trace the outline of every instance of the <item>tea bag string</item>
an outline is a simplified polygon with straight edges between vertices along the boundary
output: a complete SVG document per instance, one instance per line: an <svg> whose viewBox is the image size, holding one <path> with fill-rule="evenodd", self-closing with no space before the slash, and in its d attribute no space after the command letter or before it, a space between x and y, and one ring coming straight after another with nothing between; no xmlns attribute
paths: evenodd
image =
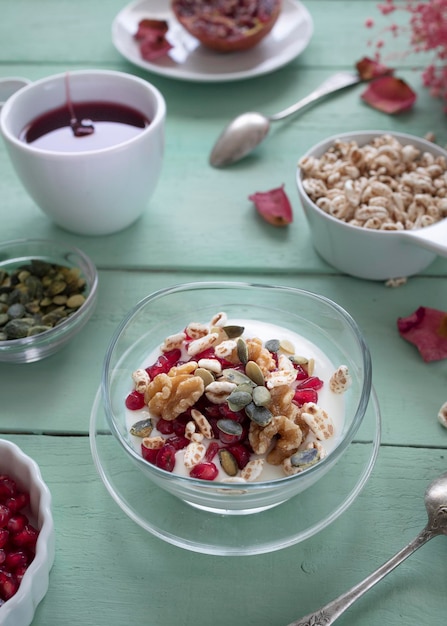
<svg viewBox="0 0 447 626"><path fill-rule="evenodd" d="M67 72L65 76L65 80L66 102L70 115L70 126L72 130L75 137L81 137L91 135L95 130L92 120L84 120L79 121L76 115L71 98L70 89L69 73Z"/></svg>

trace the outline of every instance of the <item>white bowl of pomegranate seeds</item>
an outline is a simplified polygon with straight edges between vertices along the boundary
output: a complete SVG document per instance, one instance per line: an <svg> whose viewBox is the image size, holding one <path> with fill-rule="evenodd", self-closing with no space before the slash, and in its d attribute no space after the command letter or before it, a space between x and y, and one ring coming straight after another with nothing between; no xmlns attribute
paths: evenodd
<svg viewBox="0 0 447 626"><path fill-rule="evenodd" d="M96 305L98 276L93 262L81 250L56 241L46 240L23 239L0 243L0 362L27 363L37 361L52 355L63 347L83 328L90 318Z"/></svg>
<svg viewBox="0 0 447 626"><path fill-rule="evenodd" d="M46 594L49 582L49 575L54 559L54 528L51 510L51 495L42 478L40 470L35 461L23 453L16 444L0 438L0 626L28 626L32 621L36 607Z"/></svg>
<svg viewBox="0 0 447 626"><path fill-rule="evenodd" d="M346 311L327 298L302 290L284 287L222 282L204 282L180 285L149 295L133 308L114 334L104 362L102 389L106 416L111 430L132 462L161 488L197 508L225 514L255 513L280 504L311 486L332 467L348 448L364 417L371 391L371 366L369 350L356 323Z"/></svg>

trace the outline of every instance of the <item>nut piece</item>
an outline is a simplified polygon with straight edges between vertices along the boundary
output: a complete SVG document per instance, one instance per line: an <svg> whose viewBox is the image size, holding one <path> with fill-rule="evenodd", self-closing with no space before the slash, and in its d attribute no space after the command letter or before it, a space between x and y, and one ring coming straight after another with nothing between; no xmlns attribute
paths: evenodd
<svg viewBox="0 0 447 626"><path fill-rule="evenodd" d="M170 376L166 374L158 374L148 386L145 393L145 401L148 406L150 412L154 415L169 421L173 420L184 411L193 406L202 395L204 391L204 384L201 377L185 374L174 376Z"/></svg>

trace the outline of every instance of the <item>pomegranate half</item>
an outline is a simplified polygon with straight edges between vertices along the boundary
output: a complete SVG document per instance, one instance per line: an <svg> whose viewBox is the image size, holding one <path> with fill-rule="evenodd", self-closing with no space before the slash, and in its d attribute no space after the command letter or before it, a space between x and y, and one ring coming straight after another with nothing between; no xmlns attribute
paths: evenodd
<svg viewBox="0 0 447 626"><path fill-rule="evenodd" d="M172 9L177 19L187 31L201 42L204 46L220 52L232 52L246 50L255 46L271 31L280 14L282 0L171 0Z"/></svg>

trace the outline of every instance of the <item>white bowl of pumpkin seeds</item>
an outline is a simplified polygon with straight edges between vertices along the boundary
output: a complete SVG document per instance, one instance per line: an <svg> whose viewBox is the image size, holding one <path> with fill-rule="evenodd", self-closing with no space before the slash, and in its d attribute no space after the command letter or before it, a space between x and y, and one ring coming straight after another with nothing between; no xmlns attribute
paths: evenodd
<svg viewBox="0 0 447 626"><path fill-rule="evenodd" d="M0 362L25 363L38 361L58 351L82 329L92 315L96 303L98 278L96 269L92 261L80 250L57 241L33 239L20 239L0 244Z"/></svg>

